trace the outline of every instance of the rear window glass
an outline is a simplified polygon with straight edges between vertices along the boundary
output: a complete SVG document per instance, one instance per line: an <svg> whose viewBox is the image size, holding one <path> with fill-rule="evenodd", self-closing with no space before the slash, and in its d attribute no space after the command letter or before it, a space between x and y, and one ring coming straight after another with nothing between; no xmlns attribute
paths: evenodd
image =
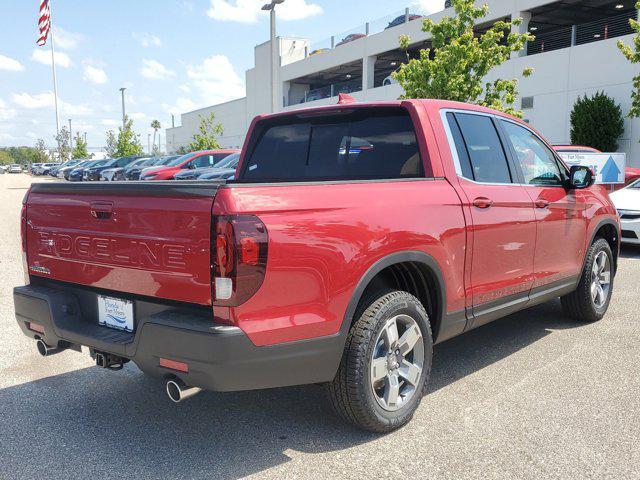
<svg viewBox="0 0 640 480"><path fill-rule="evenodd" d="M245 165L242 179L248 181L290 181L384 179L423 177L424 173L412 121L406 111L399 109L377 109L373 111L358 111L350 114L314 119L301 119L297 122L270 126L263 130Z"/></svg>

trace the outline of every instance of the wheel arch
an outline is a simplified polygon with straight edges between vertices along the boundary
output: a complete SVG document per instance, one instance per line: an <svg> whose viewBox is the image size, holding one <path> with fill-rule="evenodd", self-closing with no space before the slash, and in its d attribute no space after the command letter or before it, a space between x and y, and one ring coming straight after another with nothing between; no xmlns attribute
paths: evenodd
<svg viewBox="0 0 640 480"><path fill-rule="evenodd" d="M620 231L618 223L614 219L608 218L597 223L591 234L591 236L587 245L587 250L592 245L596 238L603 238L608 242L614 257L614 272L617 271L617 265L620 248ZM585 263L586 261L586 254L585 256Z"/></svg>
<svg viewBox="0 0 640 480"><path fill-rule="evenodd" d="M381 288L387 285L387 274L396 277L393 286L401 290L409 291L419 299L429 314L434 342L437 340L446 309L446 290L443 274L436 260L427 253L419 251L402 251L391 254L380 259L367 269L357 284L346 309L341 330L345 337L354 321L361 301L379 287ZM404 289L400 285L405 285Z"/></svg>

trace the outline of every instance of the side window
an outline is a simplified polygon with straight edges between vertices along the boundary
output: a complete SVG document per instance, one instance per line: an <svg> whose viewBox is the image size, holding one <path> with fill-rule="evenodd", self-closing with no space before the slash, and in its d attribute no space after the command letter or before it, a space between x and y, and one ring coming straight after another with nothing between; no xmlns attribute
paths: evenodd
<svg viewBox="0 0 640 480"><path fill-rule="evenodd" d="M483 115L455 113L455 115L471 166L474 180L478 182L493 183L512 183L512 179L504 150L497 132L491 118Z"/></svg>
<svg viewBox="0 0 640 480"><path fill-rule="evenodd" d="M214 162L213 158L215 158L211 155L202 155L191 162L189 163L193 164L193 167L198 168L208 167L212 166Z"/></svg>
<svg viewBox="0 0 640 480"><path fill-rule="evenodd" d="M563 177L553 154L549 148L534 134L527 129L511 122L502 121L503 126L515 153L524 175L525 183L537 185L563 186Z"/></svg>
<svg viewBox="0 0 640 480"><path fill-rule="evenodd" d="M470 161L469 156L456 119L453 113L449 112L447 115L447 120L454 141L459 162L462 176L471 180L475 180L472 167Z"/></svg>

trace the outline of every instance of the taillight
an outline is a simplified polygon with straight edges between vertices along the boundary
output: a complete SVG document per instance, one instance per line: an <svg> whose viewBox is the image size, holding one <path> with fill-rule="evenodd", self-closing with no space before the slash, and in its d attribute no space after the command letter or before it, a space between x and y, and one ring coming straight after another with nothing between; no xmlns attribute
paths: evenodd
<svg viewBox="0 0 640 480"><path fill-rule="evenodd" d="M20 228L21 236L22 258L24 279L27 286L30 282L27 258L27 202L30 190L30 188L25 195L22 202L21 213L21 224Z"/></svg>
<svg viewBox="0 0 640 480"><path fill-rule="evenodd" d="M214 304L224 306L235 306L243 303L256 293L262 284L265 275L268 250L268 234L265 226L258 217L251 215L238 215L234 216L214 216L212 227L212 291Z"/></svg>

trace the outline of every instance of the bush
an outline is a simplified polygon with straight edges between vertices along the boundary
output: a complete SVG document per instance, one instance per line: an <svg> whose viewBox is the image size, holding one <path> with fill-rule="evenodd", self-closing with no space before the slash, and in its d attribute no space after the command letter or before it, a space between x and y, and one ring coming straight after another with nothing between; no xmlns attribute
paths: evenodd
<svg viewBox="0 0 640 480"><path fill-rule="evenodd" d="M575 145L582 145L592 147L604 152L613 152L618 150L618 138L623 134L624 128L622 109L613 99L602 92L597 92L594 96L590 97L585 96L578 99L574 105L570 116L571 126L571 143Z"/></svg>

